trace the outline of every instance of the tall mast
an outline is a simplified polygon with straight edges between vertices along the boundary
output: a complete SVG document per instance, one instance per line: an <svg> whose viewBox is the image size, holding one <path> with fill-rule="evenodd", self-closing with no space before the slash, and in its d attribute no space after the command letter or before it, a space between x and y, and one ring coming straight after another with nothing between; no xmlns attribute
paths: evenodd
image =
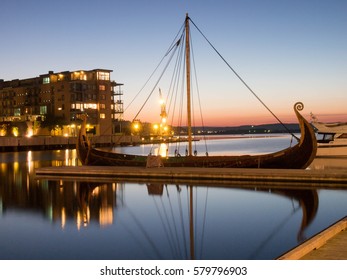
<svg viewBox="0 0 347 280"><path fill-rule="evenodd" d="M188 140L188 155L192 157L192 138L191 117L191 105L190 84L190 47L189 36L190 38L189 29L189 17L187 12L185 21L186 37L186 43L185 47L186 57L186 67L187 97L187 110Z"/></svg>

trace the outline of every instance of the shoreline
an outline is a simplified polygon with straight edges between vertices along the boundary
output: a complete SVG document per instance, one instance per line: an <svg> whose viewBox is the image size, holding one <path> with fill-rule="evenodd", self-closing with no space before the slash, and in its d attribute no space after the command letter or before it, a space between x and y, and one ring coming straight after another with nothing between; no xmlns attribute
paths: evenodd
<svg viewBox="0 0 347 280"><path fill-rule="evenodd" d="M31 150L36 151L45 150L68 149L75 149L77 137L51 136L18 137L0 137L0 152L8 152L27 151ZM161 143L170 143L185 142L187 141L186 137L168 139L164 141L156 139L150 140L141 140L140 136L109 135L103 136L95 136L89 139L94 147L130 146L147 145ZM234 139L239 139L246 138L244 139L266 138L285 137L284 134L272 133L274 134L264 134L222 135L212 135L202 136L198 135L194 137L193 141L215 140Z"/></svg>

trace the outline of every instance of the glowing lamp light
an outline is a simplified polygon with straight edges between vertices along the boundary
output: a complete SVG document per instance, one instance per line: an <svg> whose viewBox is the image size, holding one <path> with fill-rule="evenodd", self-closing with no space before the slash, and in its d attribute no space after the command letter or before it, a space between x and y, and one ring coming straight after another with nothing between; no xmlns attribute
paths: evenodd
<svg viewBox="0 0 347 280"><path fill-rule="evenodd" d="M12 129L12 133L16 138L19 134L19 132L17 127L13 127Z"/></svg>

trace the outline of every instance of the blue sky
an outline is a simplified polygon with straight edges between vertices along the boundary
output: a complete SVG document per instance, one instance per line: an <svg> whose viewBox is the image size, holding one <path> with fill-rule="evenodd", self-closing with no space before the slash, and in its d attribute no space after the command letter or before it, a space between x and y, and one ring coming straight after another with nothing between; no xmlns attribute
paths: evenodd
<svg viewBox="0 0 347 280"><path fill-rule="evenodd" d="M282 121L287 122L296 121L291 107L297 100L305 103L304 115L308 117L311 111L322 121L347 121L347 1L295 0L226 0L186 1L182 0L168 1L150 0L122 1L114 0L96 1L62 0L58 1L24 0L1 0L0 30L2 37L0 48L0 79L8 80L34 77L52 70L56 72L70 70L104 68L113 70L112 79L124 84L124 102L126 107L146 81L164 54L183 23L186 12L228 62ZM198 73L199 87L205 124L224 125L255 124L277 122L244 87L203 41L200 36L192 26L192 36ZM159 117L159 104L158 109L139 117L144 121L153 121ZM145 97L126 111L125 118L131 120ZM163 82L160 86L164 92L167 85Z"/></svg>

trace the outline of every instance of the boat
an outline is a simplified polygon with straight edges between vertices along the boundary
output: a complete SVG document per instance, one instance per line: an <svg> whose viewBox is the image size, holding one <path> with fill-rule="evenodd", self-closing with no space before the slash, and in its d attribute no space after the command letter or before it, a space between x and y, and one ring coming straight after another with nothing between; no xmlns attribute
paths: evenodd
<svg viewBox="0 0 347 280"><path fill-rule="evenodd" d="M319 122L317 117L311 113L311 117L312 119L311 123L317 130L317 157L347 157L347 122L335 122L333 123Z"/></svg>
<svg viewBox="0 0 347 280"><path fill-rule="evenodd" d="M192 121L190 89L190 61L189 24L190 19L187 13L185 20L183 38L177 41L177 45L185 41L185 58L187 110L187 139L188 145L186 153L183 157L178 153L172 156L135 155L129 154L117 153L92 147L91 142L86 133L86 116L82 116L82 122L77 139L76 147L79 160L84 165L119 166L158 167L193 167L216 168L265 168L298 169L304 169L308 167L315 157L317 148L315 133L311 125L299 112L304 109L303 103L299 102L294 104L294 111L299 122L301 137L299 138L292 134L299 142L293 146L280 151L267 154L257 155L223 156L211 156L207 153L202 156L197 156L192 147L193 138L192 135ZM261 103L263 103L239 76L235 72L227 63L232 70Z"/></svg>

